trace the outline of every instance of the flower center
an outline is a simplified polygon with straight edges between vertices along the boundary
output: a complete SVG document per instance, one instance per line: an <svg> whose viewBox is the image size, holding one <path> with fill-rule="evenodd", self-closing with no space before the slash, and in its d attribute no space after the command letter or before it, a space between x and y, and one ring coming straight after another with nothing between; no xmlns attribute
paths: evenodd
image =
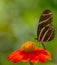
<svg viewBox="0 0 57 65"><path fill-rule="evenodd" d="M31 52L35 50L36 46L34 42L28 41L29 42L25 42L22 46L22 49L26 52Z"/></svg>

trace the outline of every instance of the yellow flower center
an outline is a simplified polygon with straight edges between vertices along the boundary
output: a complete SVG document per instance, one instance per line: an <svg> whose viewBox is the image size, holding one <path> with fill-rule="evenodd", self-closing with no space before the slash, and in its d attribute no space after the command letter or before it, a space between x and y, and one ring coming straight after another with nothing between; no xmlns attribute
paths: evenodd
<svg viewBox="0 0 57 65"><path fill-rule="evenodd" d="M26 52L31 52L35 50L36 46L34 42L30 41L27 42L26 42L22 45L22 49Z"/></svg>

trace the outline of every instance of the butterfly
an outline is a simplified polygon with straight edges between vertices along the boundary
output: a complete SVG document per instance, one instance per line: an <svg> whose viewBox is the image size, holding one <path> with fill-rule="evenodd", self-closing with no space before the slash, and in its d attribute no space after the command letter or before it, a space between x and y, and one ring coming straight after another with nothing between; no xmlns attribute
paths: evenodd
<svg viewBox="0 0 57 65"><path fill-rule="evenodd" d="M53 15L51 11L47 9L42 13L42 15L40 17L38 26L37 31L37 38L36 39L40 42L47 42L53 40L53 39L55 35L55 30L53 24Z"/></svg>

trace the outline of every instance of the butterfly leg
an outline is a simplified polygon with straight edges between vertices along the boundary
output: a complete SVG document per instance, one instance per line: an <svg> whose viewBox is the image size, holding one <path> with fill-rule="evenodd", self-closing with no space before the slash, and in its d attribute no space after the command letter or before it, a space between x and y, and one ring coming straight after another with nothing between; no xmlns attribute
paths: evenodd
<svg viewBox="0 0 57 65"><path fill-rule="evenodd" d="M44 43L42 41L41 43L44 49L46 49L46 47Z"/></svg>

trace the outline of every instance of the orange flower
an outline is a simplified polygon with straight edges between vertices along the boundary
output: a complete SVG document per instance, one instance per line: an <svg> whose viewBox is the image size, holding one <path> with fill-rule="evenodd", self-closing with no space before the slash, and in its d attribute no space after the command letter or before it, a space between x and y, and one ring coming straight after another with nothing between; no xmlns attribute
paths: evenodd
<svg viewBox="0 0 57 65"><path fill-rule="evenodd" d="M36 48L35 45L35 43L30 41L31 42L26 42L23 46L22 45L23 49L14 51L14 52L9 55L8 60L10 60L14 62L15 63L19 61L25 62L28 61L33 62L31 63L40 62L45 63L46 61L46 59L51 60L52 60L50 54L50 52L46 50L40 48ZM29 43L29 44L28 45L28 43ZM30 50L30 51L29 52L29 50Z"/></svg>

